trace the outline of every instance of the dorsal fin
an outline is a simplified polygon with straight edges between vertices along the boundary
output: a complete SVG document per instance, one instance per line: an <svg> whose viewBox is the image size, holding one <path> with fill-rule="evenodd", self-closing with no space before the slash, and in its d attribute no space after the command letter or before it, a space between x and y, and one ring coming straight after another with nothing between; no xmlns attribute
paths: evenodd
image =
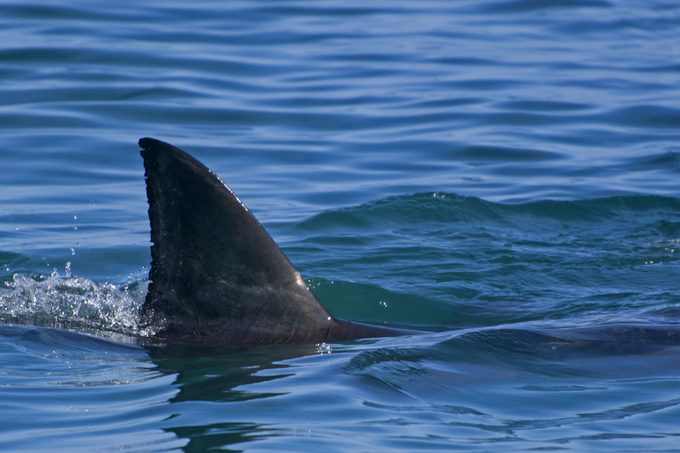
<svg viewBox="0 0 680 453"><path fill-rule="evenodd" d="M161 337L212 344L240 345L297 342L313 342L395 334L388 330L350 323L334 319L311 292L302 278L264 228L227 186L203 164L179 148L151 138L141 138L139 143L144 161L151 230L152 258L149 289L142 311L143 319L157 327Z"/></svg>

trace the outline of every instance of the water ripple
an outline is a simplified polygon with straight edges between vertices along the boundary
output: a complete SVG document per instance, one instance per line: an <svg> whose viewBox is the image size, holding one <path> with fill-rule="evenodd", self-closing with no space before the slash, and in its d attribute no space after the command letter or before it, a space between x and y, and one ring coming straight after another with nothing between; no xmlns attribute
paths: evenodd
<svg viewBox="0 0 680 453"><path fill-rule="evenodd" d="M680 236L678 51L680 11L677 1L539 0L316 2L289 0L111 2L3 1L0 35L0 320L97 331L138 334L135 321L149 264L147 208L137 138L156 135L194 153L227 182L265 224L334 313L354 319L416 327L439 333L314 348L279 348L237 353L143 349L99 341L58 330L11 326L0 327L2 412L14 415L4 422L0 449L66 449L196 450L217 449L305 450L468 449L615 451L676 448L678 415L677 320Z"/></svg>

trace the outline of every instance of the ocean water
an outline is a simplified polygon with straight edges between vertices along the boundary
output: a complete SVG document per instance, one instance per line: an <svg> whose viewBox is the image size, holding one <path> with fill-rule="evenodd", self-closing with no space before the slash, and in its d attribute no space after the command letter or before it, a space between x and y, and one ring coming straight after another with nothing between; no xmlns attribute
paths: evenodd
<svg viewBox="0 0 680 453"><path fill-rule="evenodd" d="M293 1L24 1L0 0L0 450L5 451L426 451L680 451L680 4L674 0L557 0ZM187 149L221 176L259 218L331 311L342 318L423 330L423 334L322 345L270 346L239 351L141 346L137 314L148 284L149 230L142 164L135 141L150 135Z"/></svg>

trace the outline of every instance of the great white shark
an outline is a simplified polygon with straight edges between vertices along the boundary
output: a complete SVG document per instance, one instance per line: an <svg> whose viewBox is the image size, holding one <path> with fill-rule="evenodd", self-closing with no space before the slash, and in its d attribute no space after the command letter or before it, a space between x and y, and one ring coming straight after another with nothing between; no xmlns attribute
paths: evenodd
<svg viewBox="0 0 680 453"><path fill-rule="evenodd" d="M234 347L286 343L321 343L372 337L398 336L412 332L342 320L334 317L312 293L305 281L273 239L243 203L219 177L187 152L167 143L151 138L143 138L138 141L144 163L151 232L151 262L148 292L141 311L142 323L153 328L156 338L165 341Z"/></svg>

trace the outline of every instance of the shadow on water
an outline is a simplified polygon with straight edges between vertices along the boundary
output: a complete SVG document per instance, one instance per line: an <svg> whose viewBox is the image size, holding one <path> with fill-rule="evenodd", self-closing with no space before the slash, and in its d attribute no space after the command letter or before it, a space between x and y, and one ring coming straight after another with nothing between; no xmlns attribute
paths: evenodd
<svg viewBox="0 0 680 453"><path fill-rule="evenodd" d="M281 393L262 393L239 390L243 386L283 378L292 374L282 361L311 354L317 350L312 346L263 347L246 350L227 351L210 348L202 348L174 346L146 347L152 361L156 364L158 371L168 374L177 373L176 383L181 391L169 402L196 401L238 401L277 396Z"/></svg>
<svg viewBox="0 0 680 453"><path fill-rule="evenodd" d="M230 445L239 444L264 438L272 435L272 430L258 424L252 423L233 423L218 423L205 426L185 427L180 427L168 429L180 438L189 440L184 449L185 451L196 452L218 449L224 451L244 451L240 449L225 449L225 446Z"/></svg>
<svg viewBox="0 0 680 453"><path fill-rule="evenodd" d="M273 392L259 391L252 386L285 378L296 374L285 360L306 356L318 352L316 346L286 346L262 347L245 350L226 351L213 348L199 348L174 345L158 347L146 347L150 358L159 372L176 376L173 384L178 392L168 400L171 415L166 419L164 431L186 440L185 451L205 451L211 449L223 449L229 446L277 436L278 429L265 423L257 423L255 418L241 412L234 404L286 395L285 392ZM195 411L202 403L224 405L223 409L216 410L210 409L202 414Z"/></svg>

